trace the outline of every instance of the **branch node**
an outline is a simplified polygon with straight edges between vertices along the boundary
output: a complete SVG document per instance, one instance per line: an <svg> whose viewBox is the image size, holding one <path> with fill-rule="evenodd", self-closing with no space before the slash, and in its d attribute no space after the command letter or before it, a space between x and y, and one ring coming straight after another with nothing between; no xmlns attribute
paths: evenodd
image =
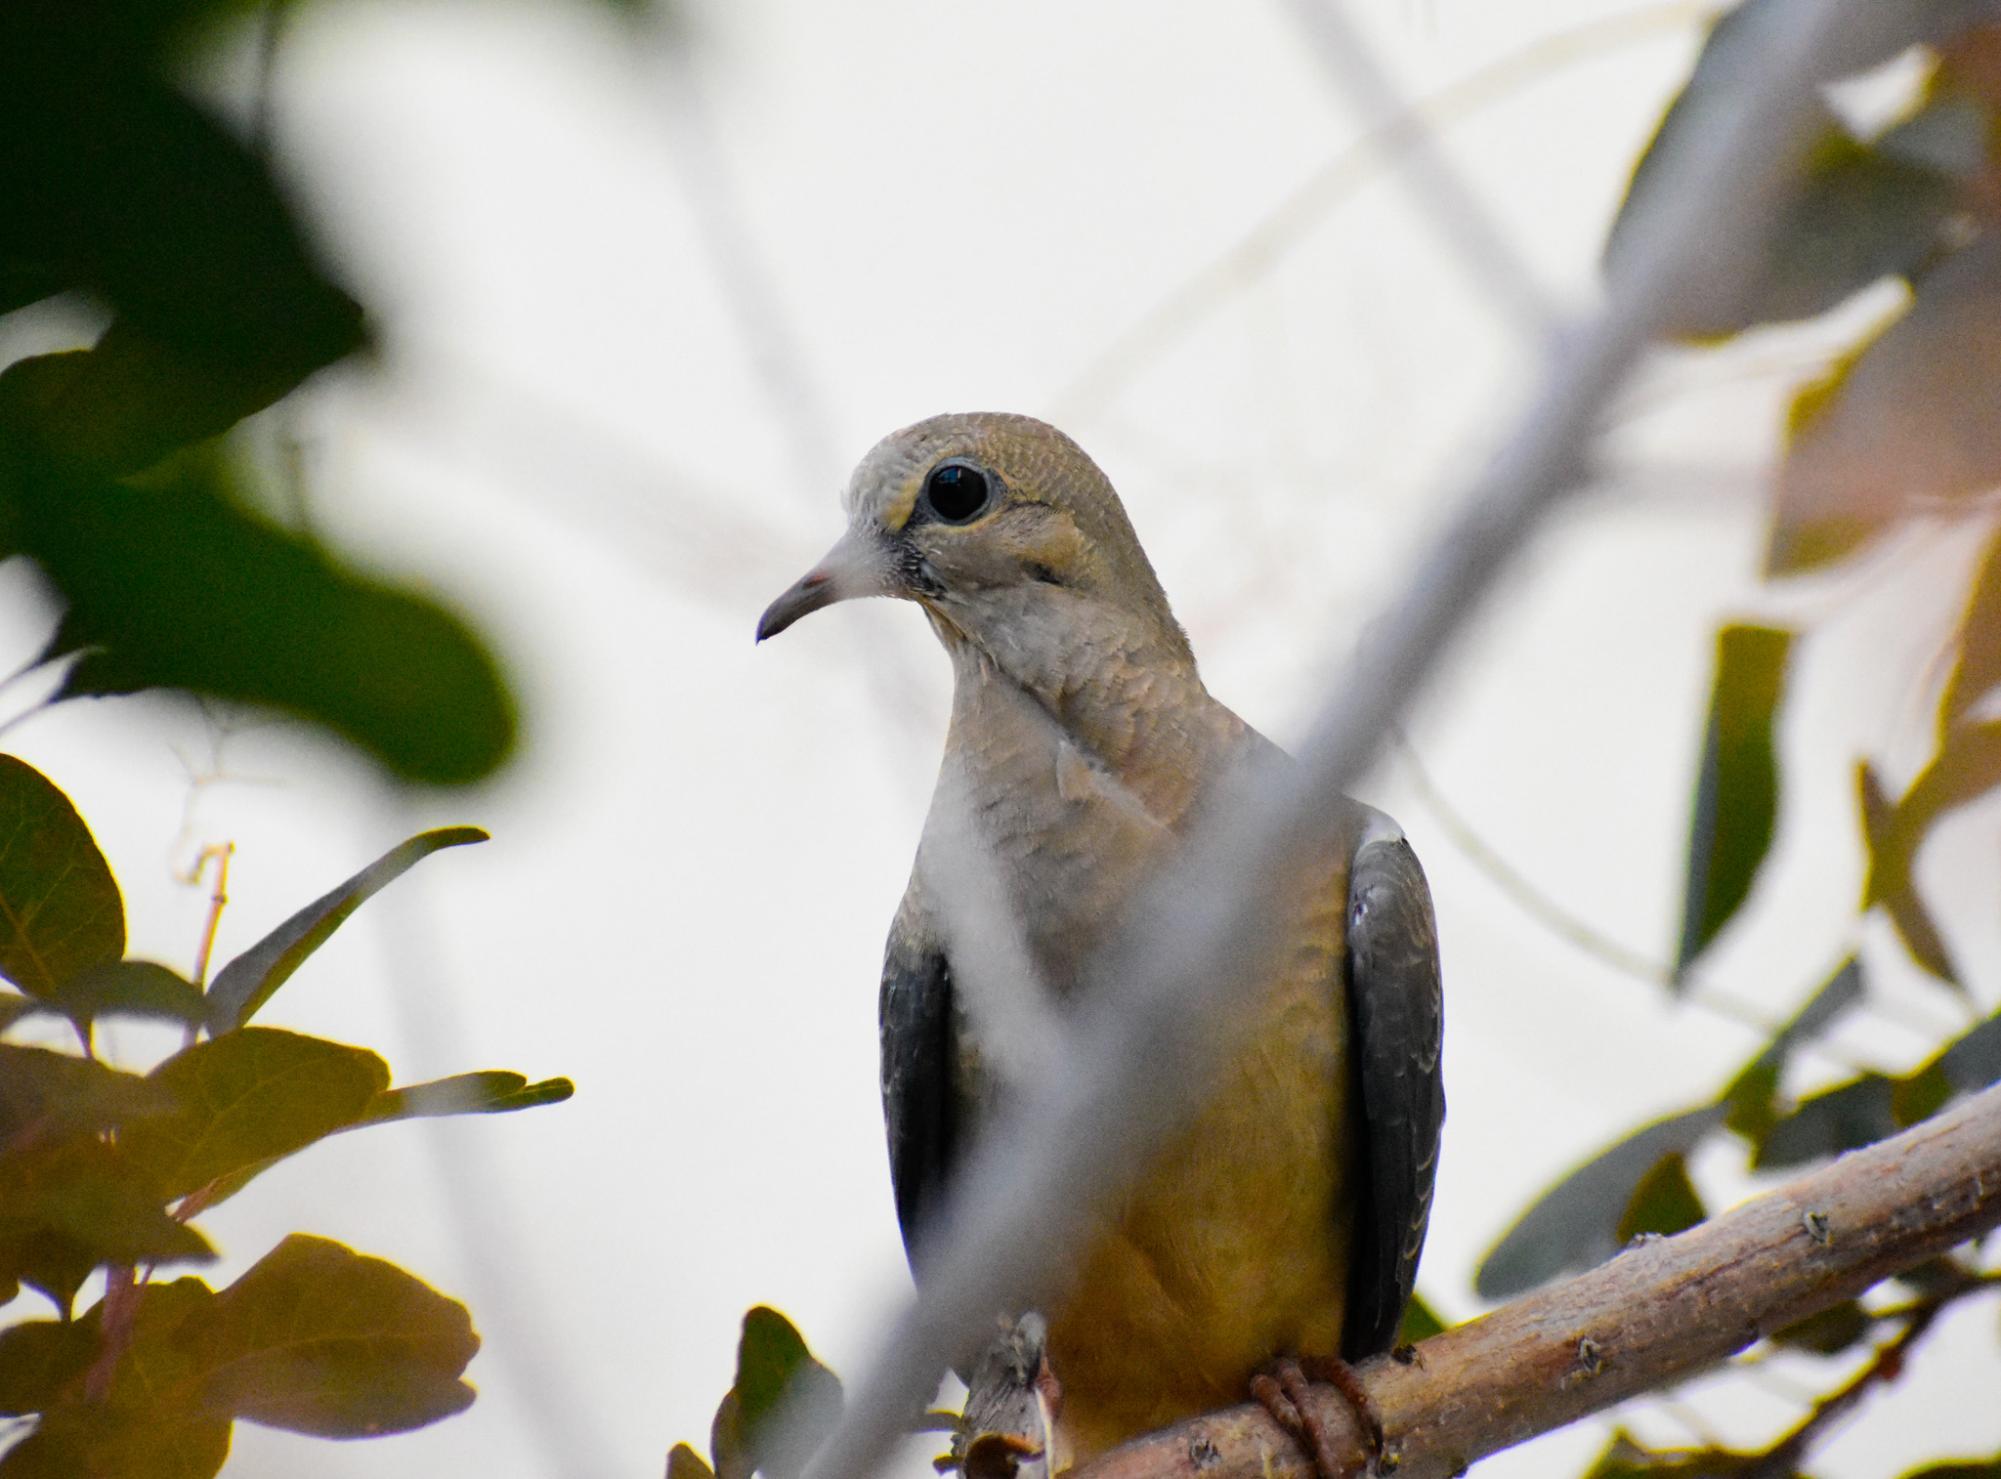
<svg viewBox="0 0 2001 1479"><path fill-rule="evenodd" d="M1596 1377L1610 1364L1602 1346L1590 1337L1580 1337L1576 1346L1576 1365L1585 1377Z"/></svg>
<svg viewBox="0 0 2001 1479"><path fill-rule="evenodd" d="M1824 1247L1831 1247L1833 1243L1833 1234L1827 1214L1821 1210L1809 1209L1803 1213L1802 1223L1809 1237L1816 1243Z"/></svg>

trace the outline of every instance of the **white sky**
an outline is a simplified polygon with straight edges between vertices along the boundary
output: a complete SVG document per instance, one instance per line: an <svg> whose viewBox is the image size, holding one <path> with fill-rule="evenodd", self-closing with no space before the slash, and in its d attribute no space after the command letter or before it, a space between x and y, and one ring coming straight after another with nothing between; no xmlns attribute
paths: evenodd
<svg viewBox="0 0 2001 1479"><path fill-rule="evenodd" d="M386 1127L311 1150L204 1220L231 1276L296 1227L393 1258L470 1303L485 1340L472 1412L415 1435L342 1446L239 1425L231 1475L653 1475L675 1439L705 1440L746 1305L778 1304L838 1370L858 1372L905 1277L887 1187L876 1087L874 1005L881 940L906 876L941 740L947 671L914 611L880 602L837 609L754 651L753 618L834 537L846 468L883 432L940 409L1023 409L1064 423L1119 485L1219 695L1284 743L1514 404L1532 355L1386 174L1312 208L1272 263L1225 275L1185 331L1152 341L1123 379L1092 379L1107 350L1337 158L1359 132L1277 5L745 1L688 7L684 61L582 7L360 1L306 11L284 56L278 143L387 334L383 371L330 377L300 403L316 520L354 556L432 584L475 616L511 661L530 715L524 756L474 794L394 796L332 747L261 721L226 734L163 699L65 707L6 734L80 803L126 888L135 952L188 966L205 900L170 877L203 840L237 842L224 956L420 825L479 822L496 840L433 859L354 919L265 1011L267 1022L381 1047L403 1082L487 1066L577 1079L573 1102L518 1117ZM1865 751L1915 765L1927 710L1913 673L1941 640L1961 547L1940 542L1775 602L1756 587L1757 486L1785 385L1842 336L1818 329L1661 366L1615 445L1620 475L1541 540L1423 706L1413 737L1439 787L1523 872L1600 930L1645 953L1669 952L1714 621L1777 608L1836 620L1810 651L1787 725L1789 795L1779 858L1709 979L1782 1015L1836 957L1859 882L1849 767ZM1459 852L1393 764L1368 789L1404 821L1432 875L1445 937L1451 1118L1423 1288L1463 1316L1476 1258L1555 1174L1642 1119L1711 1093L1756 1039L1622 976L1528 920ZM1503 98L1440 120L1449 154L1561 305L1588 308L1595 254L1627 168L1694 52L1693 7L1357 0L1353 7L1412 96L1430 96L1539 41L1620 11L1653 19L1527 69ZM2001 1448L1996 1407L1952 1399L1994 1376L1993 1303L1960 1314L1814 1468L1860 1479L1916 1454ZM2001 921L1949 907L1993 867L1992 815L1954 825L1926 857L1956 944L1991 1002ZM1816 1369L1757 1385L1697 1386L1687 1405L1722 1436L1747 1443L1789 1421ZM1607 1430L1590 1423L1482 1466L1500 1476L1580 1472ZM38 645L46 619L18 568L0 574L0 669ZM1926 1040L1872 1014L1841 1037L1850 1056L1901 1066ZM1686 1412L1650 1402L1633 1419L1655 1441L1689 1440ZM1744 1187L1731 1156L1707 1156L1697 1174L1724 1201ZM1944 1030L1950 1004L1914 986L1903 1010ZM1872 938L1882 980L1910 986L1895 950Z"/></svg>

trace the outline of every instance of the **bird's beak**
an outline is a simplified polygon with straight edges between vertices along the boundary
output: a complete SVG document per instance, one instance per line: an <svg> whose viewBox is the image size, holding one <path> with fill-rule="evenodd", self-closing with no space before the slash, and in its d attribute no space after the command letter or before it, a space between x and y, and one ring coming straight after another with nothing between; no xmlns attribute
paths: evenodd
<svg viewBox="0 0 2001 1479"><path fill-rule="evenodd" d="M760 618L755 633L758 642L777 635L801 618L839 600L890 594L888 552L874 532L851 527L814 568L769 605Z"/></svg>

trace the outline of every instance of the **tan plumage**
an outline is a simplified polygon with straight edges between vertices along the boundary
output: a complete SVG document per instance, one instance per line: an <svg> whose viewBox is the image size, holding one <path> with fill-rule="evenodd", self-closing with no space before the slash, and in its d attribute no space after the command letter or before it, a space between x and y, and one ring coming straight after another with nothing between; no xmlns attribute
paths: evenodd
<svg viewBox="0 0 2001 1479"><path fill-rule="evenodd" d="M889 436L864 458L848 489L849 530L825 561L766 611L760 638L833 600L873 593L911 598L924 608L954 665L954 704L939 780L909 888L890 935L882 981L883 1083L899 1212L909 1242L961 1150L998 1102L1029 1080L1066 1011L1082 970L1145 880L1166 861L1232 764L1267 743L1210 694L1115 493L1096 465L1056 429L1021 416L940 416ZM1048 1358L1063 1389L1059 1428L1077 1459L1181 1416L1243 1398L1250 1376L1277 1356L1381 1349L1407 1294L1428 1207L1438 1124L1436 954L1422 874L1386 817L1336 797L1346 839L1272 905L1271 927L1287 941L1267 979L1251 984L1223 1072L1204 1109L1096 1221L1081 1258L1048 1310ZM1348 1319L1351 1287L1367 1308Z"/></svg>

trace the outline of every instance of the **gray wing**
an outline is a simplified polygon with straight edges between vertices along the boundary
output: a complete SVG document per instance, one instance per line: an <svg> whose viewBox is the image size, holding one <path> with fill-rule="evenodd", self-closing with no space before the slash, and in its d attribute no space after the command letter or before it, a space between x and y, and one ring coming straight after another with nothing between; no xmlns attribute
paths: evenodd
<svg viewBox="0 0 2001 1479"><path fill-rule="evenodd" d="M1435 921L1425 876L1409 844L1400 838L1368 841L1358 850L1350 870L1347 954L1358 1121L1357 1148L1361 1197L1356 1216L1343 1344L1343 1356L1356 1360L1391 1348L1412 1289L1430 1213L1445 1105L1440 1064L1442 997Z"/></svg>
<svg viewBox="0 0 2001 1479"><path fill-rule="evenodd" d="M914 1260L921 1229L937 1209L959 1150L959 1101L951 975L945 955L918 925L918 912L907 896L886 945L879 1002L881 1085L896 1211L907 1254Z"/></svg>

